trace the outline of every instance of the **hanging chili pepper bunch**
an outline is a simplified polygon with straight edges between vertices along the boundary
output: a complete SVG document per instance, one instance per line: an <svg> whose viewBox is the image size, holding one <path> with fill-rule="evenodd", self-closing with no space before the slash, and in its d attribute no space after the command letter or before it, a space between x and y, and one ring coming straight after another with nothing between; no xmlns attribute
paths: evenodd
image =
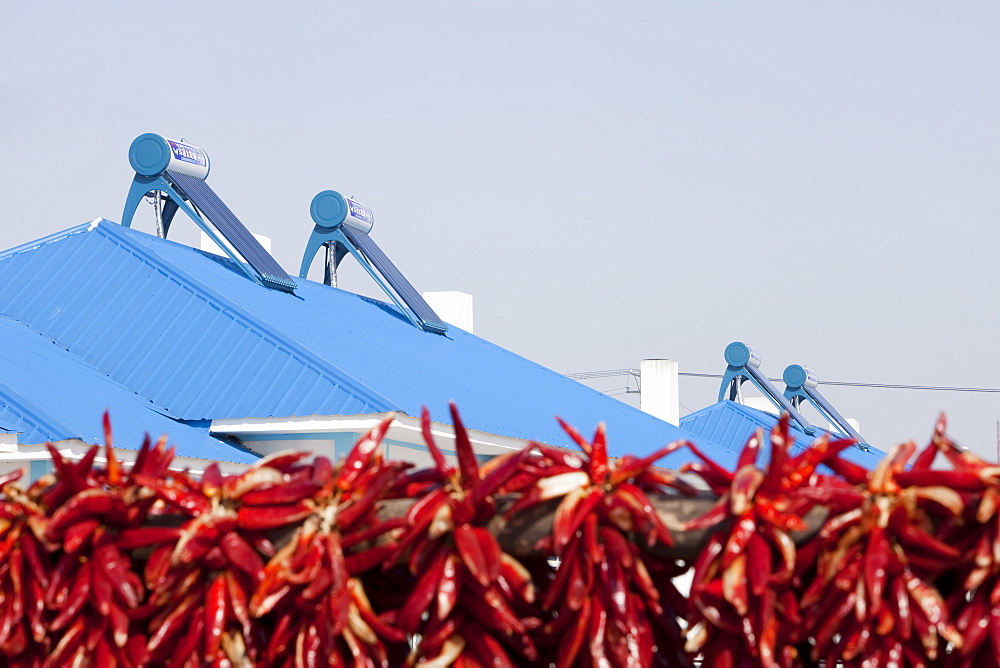
<svg viewBox="0 0 1000 668"><path fill-rule="evenodd" d="M931 520L938 530L934 539L917 554L922 557L917 565L927 571L944 602L941 616L951 621L960 636L942 662L946 666L985 666L1000 665L1000 512L1000 466L988 463L954 443L945 433L945 421L943 416L938 420L931 442L909 469L895 473L896 482L905 488L945 488L955 496L948 514L941 514L940 503L927 508L935 513ZM942 564L927 563L925 551L940 552ZM942 455L948 468L932 465L937 454Z"/></svg>
<svg viewBox="0 0 1000 668"><path fill-rule="evenodd" d="M422 432L434 461L434 467L406 478L402 486L421 495L406 515L406 526L401 532L392 562L401 562L415 581L395 620L398 629L420 637L407 660L407 664L471 666L514 666L537 660L538 652L529 632L540 623L535 613L535 586L527 569L513 556L505 554L487 525L497 513L496 493L517 473L520 453L497 458L481 469L455 406L451 404L457 466L449 465L433 437L428 410L422 412Z"/></svg>
<svg viewBox="0 0 1000 668"><path fill-rule="evenodd" d="M360 576L382 562L393 548L392 545L372 546L371 541L399 525L376 521L376 501L385 498L406 464L385 462L380 444L392 420L385 420L372 432L363 437L336 469L330 465L329 460L318 456L311 466L298 467L288 474L298 483L296 493L288 491L297 483L270 486L250 501L244 496L244 504L272 500L300 503L304 500L312 511L283 547L264 566L263 577L249 601L249 613L258 625L272 629L261 661L263 665L309 666L321 664L386 666L400 663L407 636L390 622L394 621L394 616L382 617L373 608Z"/></svg>
<svg viewBox="0 0 1000 668"><path fill-rule="evenodd" d="M699 475L719 498L714 508L702 517L686 524L685 530L719 526L695 561L691 594L692 609L686 634L688 652L702 652L707 666L757 665L768 666L799 666L806 637L801 628L801 615L795 587L798 556L792 532L806 530L805 516L822 502L853 492L845 483L816 471L825 458L851 445L851 441L831 442L824 437L794 457L790 455L789 419L785 414L769 433L770 457L762 469L757 463L767 442L762 429L750 438L739 454L735 473L716 464L693 445L689 446L699 461L683 465L681 470Z"/></svg>
<svg viewBox="0 0 1000 668"><path fill-rule="evenodd" d="M523 496L508 510L508 516L549 500L558 500L551 535L543 538L535 548L559 561L556 569L539 580L542 613L545 623L537 629L538 644L546 649L544 661L562 667L599 665L616 666L688 665L690 657L684 652L678 618L684 615L687 606L671 580L687 570L674 559L655 555L649 550L673 544L671 534L648 496L681 493L692 495L697 491L672 473L652 464L685 444L680 441L642 458L609 459L604 424L599 425L593 439L589 441L560 419L563 428L582 451L576 452L535 443L520 463L521 475L516 486Z"/></svg>
<svg viewBox="0 0 1000 668"><path fill-rule="evenodd" d="M146 439L131 470L126 472L114 456L109 418L104 416L106 467L94 467L99 448L93 447L78 461L67 460L53 445L48 445L56 474L43 477L24 493L10 487L3 488L12 505L17 506L27 527L19 523L20 538L11 552L7 574L14 589L10 605L30 621L30 636L25 626L13 620L12 637L1 648L14 664L55 666L70 665L86 656L106 665L139 663L145 661L146 625L137 619L147 596L132 557L129 537L143 528L156 502L141 491L136 479L143 475L163 476L173 455L162 439L154 446Z"/></svg>
<svg viewBox="0 0 1000 668"><path fill-rule="evenodd" d="M801 597L805 625L814 640L812 658L845 661L863 660L894 665L927 665L944 655L947 645L959 650L964 642L947 612L935 580L954 567L961 558L959 551L937 538L940 528L961 515L965 506L960 494L935 475L927 477L936 450L932 444L910 463L918 447L912 442L895 446L872 472L844 460L831 458L828 463L861 493L826 522L817 539L820 545L815 575Z"/></svg>
<svg viewBox="0 0 1000 668"><path fill-rule="evenodd" d="M44 510L24 494L15 484L24 472L19 470L0 478L0 578L0 653L11 662L18 662L24 665L40 665L49 653L48 618L46 611L46 595L50 581L51 563L45 547L44 526Z"/></svg>

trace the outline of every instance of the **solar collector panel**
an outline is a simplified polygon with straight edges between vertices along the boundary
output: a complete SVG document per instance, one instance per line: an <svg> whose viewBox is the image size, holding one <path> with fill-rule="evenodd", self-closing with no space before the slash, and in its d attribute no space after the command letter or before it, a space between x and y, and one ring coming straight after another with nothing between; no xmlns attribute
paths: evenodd
<svg viewBox="0 0 1000 668"><path fill-rule="evenodd" d="M850 424L825 398L816 388L809 387L805 387L804 390L809 397L831 420L835 424L843 431L845 435L856 440L860 443L865 443L865 441L861 436Z"/></svg>
<svg viewBox="0 0 1000 668"><path fill-rule="evenodd" d="M433 310L407 279L403 275L368 234L349 225L341 225L340 229L348 239L365 257L371 264L386 280L403 301L423 323L426 329L441 333L447 330L447 326Z"/></svg>
<svg viewBox="0 0 1000 668"><path fill-rule="evenodd" d="M779 405L781 409L790 414L799 424L806 433L812 435L814 431L809 423L793 405L780 393L774 387L765 375L761 373L757 367L747 364L744 368L745 372L755 380L759 388L767 388L766 393Z"/></svg>
<svg viewBox="0 0 1000 668"><path fill-rule="evenodd" d="M165 174L173 184L181 190L184 194L211 222L222 235L258 274L265 285L287 291L293 291L296 285L283 269L204 180L170 170L166 170Z"/></svg>

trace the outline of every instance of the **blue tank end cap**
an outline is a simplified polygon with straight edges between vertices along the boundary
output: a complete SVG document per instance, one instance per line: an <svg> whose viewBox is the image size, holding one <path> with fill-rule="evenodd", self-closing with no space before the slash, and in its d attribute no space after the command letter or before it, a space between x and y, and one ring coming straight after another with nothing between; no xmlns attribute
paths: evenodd
<svg viewBox="0 0 1000 668"><path fill-rule="evenodd" d="M171 152L167 140L154 133L146 133L137 137L132 143L129 149L129 162L133 169L140 175L150 177L157 176L167 169L171 159Z"/></svg>
<svg viewBox="0 0 1000 668"><path fill-rule="evenodd" d="M787 387L792 390L797 390L803 388L815 388L818 384L818 379L815 373L810 369L801 365L793 364L787 367L783 373L783 379Z"/></svg>
<svg viewBox="0 0 1000 668"><path fill-rule="evenodd" d="M348 214L348 205L345 197L336 191L327 190L319 193L313 198L310 207L310 213L313 220L318 226L326 228L334 228L343 223Z"/></svg>
<svg viewBox="0 0 1000 668"><path fill-rule="evenodd" d="M783 371L783 380L787 387L791 389L798 389L803 387L808 379L809 375L803 366L796 364L791 364Z"/></svg>
<svg viewBox="0 0 1000 668"><path fill-rule="evenodd" d="M742 342L732 342L726 347L724 355L728 365L735 367L743 367L755 356L751 348Z"/></svg>

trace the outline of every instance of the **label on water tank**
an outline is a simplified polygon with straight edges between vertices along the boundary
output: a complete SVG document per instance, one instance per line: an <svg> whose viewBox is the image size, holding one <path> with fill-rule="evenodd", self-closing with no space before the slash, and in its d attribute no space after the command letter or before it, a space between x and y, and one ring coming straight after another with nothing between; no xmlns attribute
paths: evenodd
<svg viewBox="0 0 1000 668"><path fill-rule="evenodd" d="M361 203L349 198L345 198L349 209L349 215L360 221L373 225L374 219L371 210L366 206Z"/></svg>
<svg viewBox="0 0 1000 668"><path fill-rule="evenodd" d="M174 159L188 164L206 168L208 167L207 153L198 147L172 140L167 140L171 150Z"/></svg>

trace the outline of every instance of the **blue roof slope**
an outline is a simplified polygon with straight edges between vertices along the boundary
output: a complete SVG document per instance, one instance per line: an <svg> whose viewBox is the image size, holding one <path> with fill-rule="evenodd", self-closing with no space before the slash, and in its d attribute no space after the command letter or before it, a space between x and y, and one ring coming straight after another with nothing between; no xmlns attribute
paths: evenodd
<svg viewBox="0 0 1000 668"><path fill-rule="evenodd" d="M0 255L0 309L17 315L123 385L184 419L197 419L357 414L398 410L415 416L426 403L438 421L447 421L447 401L454 398L468 427L494 434L567 445L569 441L553 418L556 412L586 434L600 421L606 422L613 453L648 453L676 439L692 439L713 452L715 445L452 326L446 335L430 334L413 326L394 306L309 281L301 281L295 295L267 289L248 280L231 261L102 220ZM664 462L671 466L688 458L679 452Z"/></svg>
<svg viewBox="0 0 1000 668"><path fill-rule="evenodd" d="M258 457L210 436L205 430L193 428L176 421L148 401L123 387L22 322L0 314L0 370L0 421L6 428L20 432L19 441L25 444L76 438L88 443L102 444L104 440L102 417L105 410L110 410L116 447L138 449L147 431L154 438L166 432L177 447L177 455L250 464Z"/></svg>
<svg viewBox="0 0 1000 668"><path fill-rule="evenodd" d="M761 427L768 433L779 420L776 416L733 401L724 400L680 418L681 426L695 434L719 444L725 451L724 459L716 461L720 464L731 469L735 466L738 453L749 438ZM842 457L872 470L881 461L884 453L872 447L868 453L857 447L850 447L842 452ZM794 454L802 452L815 438L792 426L789 434L794 438L790 450ZM769 443L760 453L759 462L766 462L769 458Z"/></svg>
<svg viewBox="0 0 1000 668"><path fill-rule="evenodd" d="M358 414L390 410L396 407L375 392L356 383L297 344L212 290L211 285L167 263L136 240L148 236L107 221L73 228L62 234L0 254L0 309L34 325L59 344L115 380L184 419L197 420L221 417L260 417L298 415L305 405L311 414ZM159 239L159 245L175 246L196 259L195 268L217 266L211 255ZM248 281L263 293L272 292Z"/></svg>

